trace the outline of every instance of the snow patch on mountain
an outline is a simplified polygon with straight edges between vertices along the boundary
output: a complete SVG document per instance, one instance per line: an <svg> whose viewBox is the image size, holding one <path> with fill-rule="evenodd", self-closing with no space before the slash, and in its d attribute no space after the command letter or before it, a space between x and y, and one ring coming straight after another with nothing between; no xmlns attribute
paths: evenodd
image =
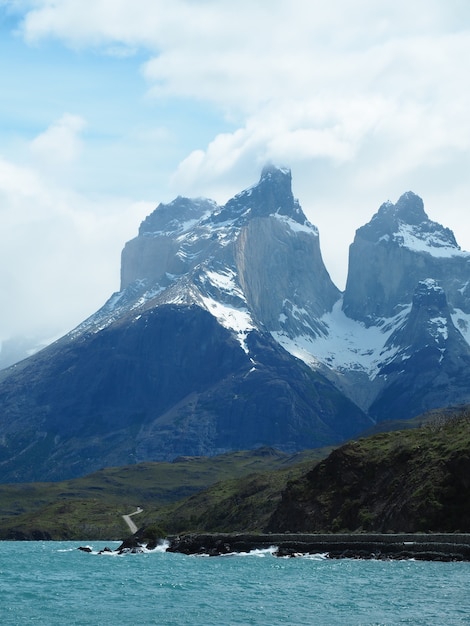
<svg viewBox="0 0 470 626"><path fill-rule="evenodd" d="M225 268L219 272L212 270L206 271L205 275L211 284L218 288L219 290L229 294L238 296L244 298L242 290L235 282L236 272L229 268Z"/></svg>
<svg viewBox="0 0 470 626"><path fill-rule="evenodd" d="M143 306L149 301L157 297L161 293L166 289L163 287L158 285L151 289L146 291L143 295L134 302L130 308L131 311L139 308Z"/></svg>
<svg viewBox="0 0 470 626"><path fill-rule="evenodd" d="M400 326L409 313L411 306L405 306L394 318L383 318L377 321L377 325L369 326L346 316L342 309L342 298L336 302L331 312L324 315L320 321L327 331L322 335L315 337L310 334L301 335L291 338L281 332L272 332L273 336L286 350L312 367L318 367L320 363L340 372L353 370L365 372L372 381L375 377L380 368L396 354L399 348L393 346L385 347L386 342L394 330Z"/></svg>
<svg viewBox="0 0 470 626"><path fill-rule="evenodd" d="M240 308L232 306L209 297L202 296L201 300L207 311L213 315L222 326L234 332L240 344L246 353L250 353L246 344L246 337L249 332L255 328L252 318L247 309Z"/></svg>
<svg viewBox="0 0 470 626"><path fill-rule="evenodd" d="M462 251L459 246L455 246L449 239L446 233L439 230L428 231L424 231L415 225L401 222L396 232L392 234L393 241L404 247L417 252L425 252L435 257L443 258L457 256L470 256L469 253Z"/></svg>
<svg viewBox="0 0 470 626"><path fill-rule="evenodd" d="M139 230L140 236L147 237L155 237L166 236L174 238L181 236L194 230L197 225L203 222L207 219L220 208L216 202L210 199L202 198L185 198L179 197L168 204L160 204L156 211L155 211L143 221Z"/></svg>
<svg viewBox="0 0 470 626"><path fill-rule="evenodd" d="M318 237L318 231L317 227L312 224L307 220L302 224L294 220L290 216L283 215L278 212L274 214L274 217L289 227L290 230L295 233L302 232Z"/></svg>
<svg viewBox="0 0 470 626"><path fill-rule="evenodd" d="M221 325L234 332L244 351L248 353L248 349L246 345L246 335L256 327L251 315L247 308L244 294L237 282L237 275L235 271L227 266L217 271L208 268L199 276L199 281L205 293L199 292L198 300L203 307L216 318ZM215 287L216 294L213 293Z"/></svg>
<svg viewBox="0 0 470 626"><path fill-rule="evenodd" d="M455 308L451 313L451 317L454 325L460 332L468 344L470 345L470 314L462 311L461 309Z"/></svg>
<svg viewBox="0 0 470 626"><path fill-rule="evenodd" d="M437 343L440 343L441 340L447 340L449 332L448 331L447 321L445 317L442 317L437 317L429 319L429 328L431 336L435 338Z"/></svg>

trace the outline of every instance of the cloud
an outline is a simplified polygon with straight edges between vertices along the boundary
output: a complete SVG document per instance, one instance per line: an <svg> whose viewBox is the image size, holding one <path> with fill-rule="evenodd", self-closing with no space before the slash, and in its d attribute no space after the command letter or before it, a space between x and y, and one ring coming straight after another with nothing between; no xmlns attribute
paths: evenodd
<svg viewBox="0 0 470 626"><path fill-rule="evenodd" d="M136 233L139 222L153 209L151 204L134 202L118 197L90 199L53 184L34 169L17 165L0 156L0 218L2 225L0 233L0 291L3 295L0 341L22 334L38 335L44 337L50 334L65 333L99 307L110 294L109 285L119 289L119 260L122 243Z"/></svg>
<svg viewBox="0 0 470 626"><path fill-rule="evenodd" d="M59 0L54 3L38 0L24 18L22 32L29 41L55 36L73 46L101 45L105 48L115 44L146 48L151 57L143 70L158 94L204 99L242 111L291 93L292 97L314 91L321 97L323 84L334 84L339 91L354 84L363 89L383 71L396 76L409 69L398 62L394 71L394 60L407 59L410 53L410 42L418 42L415 58L421 53L425 62L434 45L421 45L420 38L427 35L440 50L439 37L444 33L457 34L465 30L465 18L470 16L469 4L462 0L451 0L445 4L438 0L416 0L412 3L402 0L378 2L371 0L331 0L328 4L318 0L278 0L265 4L242 0L238 2L174 0L171 4L162 0ZM382 56L388 49L392 56Z"/></svg>
<svg viewBox="0 0 470 626"><path fill-rule="evenodd" d="M293 163L326 159L334 166L356 159L364 171L373 163L380 163L380 171L373 179L382 183L424 163L455 158L470 147L469 117L470 95L467 78L470 67L469 4L460 0L443 3L438 0L394 1L376 2L371 0L345 1L279 0L263 5L242 0L238 3L227 2L176 0L170 4L162 1L92 0L84 11L84 0L63 0L52 3L38 0L24 18L22 29L26 38L33 40L54 36L73 46L101 45L105 51L117 46L141 47L147 50L148 59L141 68L155 99L175 98L207 102L220 108L236 129L231 133L216 133L208 145L200 147L181 161L173 181L188 188L236 172L242 161L252 165L270 159ZM53 127L40 142L57 146L58 129ZM73 153L73 132L63 147Z"/></svg>
<svg viewBox="0 0 470 626"><path fill-rule="evenodd" d="M309 218L319 226L324 256L336 282L344 286L348 246L356 231L388 197L393 201L409 188L423 196L429 215L454 229L464 248L470 246L461 235L470 203L470 185L467 173L470 167L470 3L466 0L355 0L274 0L267 2L220 0L0 0L1 5L21 16L20 33L35 49L55 39L84 56L90 52L126 65L133 57L148 97L138 95L127 108L138 111L130 124L125 109L114 108L118 92L108 102L104 88L96 105L113 114L114 125L103 129L93 125L93 102L86 108L66 106L76 114L65 114L31 142L32 166L21 168L5 158L0 169L0 190L11 213L17 205L25 224L10 224L40 259L41 252L34 242L34 220L52 247L56 265L61 262L50 235L57 229L56 247L64 240L75 260L84 258L83 273L93 276L103 259L92 246L109 248L113 229L113 272L118 272L118 251L136 230L140 208L129 218L132 202L120 197L119 185L137 199L143 188L160 193L168 180L174 194L205 195L222 202L255 180L266 160L292 167L294 188ZM100 201L91 199L98 189L109 194ZM43 266L41 280L54 270ZM135 124L143 110L146 122ZM87 260L86 245L95 250ZM5 181L18 181L13 190ZM81 193L73 191L79 178ZM190 136L191 126L201 129ZM158 175L158 184L147 182Z"/></svg>
<svg viewBox="0 0 470 626"><path fill-rule="evenodd" d="M38 0L31 2L25 0L23 8L26 12L20 29L29 42L36 42L45 38L52 37L60 39L72 47L80 47L115 44L125 45L130 47L141 46L155 50L160 39L165 39L167 33L174 31L180 20L185 23L188 11L186 2L179 0L173 0L170 9L166 0L112 0L59 0L52 3L47 0Z"/></svg>
<svg viewBox="0 0 470 626"><path fill-rule="evenodd" d="M45 160L55 166L66 163L69 164L77 159L82 149L82 142L80 134L86 126L86 122L81 116L65 113L55 122L33 140L30 145L31 152L41 161Z"/></svg>

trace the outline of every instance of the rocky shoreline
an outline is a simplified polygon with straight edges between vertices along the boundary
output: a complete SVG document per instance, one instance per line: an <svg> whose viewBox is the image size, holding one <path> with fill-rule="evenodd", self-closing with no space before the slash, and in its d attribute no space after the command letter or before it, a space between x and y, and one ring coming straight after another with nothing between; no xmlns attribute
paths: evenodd
<svg viewBox="0 0 470 626"><path fill-rule="evenodd" d="M336 559L343 558L378 559L413 559L433 561L470 561L470 534L457 533L453 534L246 534L190 534L168 538L169 544L167 551L188 554L201 554L215 556L237 552L248 552L252 550L276 547L275 556L293 557L305 554L324 554L328 558Z"/></svg>

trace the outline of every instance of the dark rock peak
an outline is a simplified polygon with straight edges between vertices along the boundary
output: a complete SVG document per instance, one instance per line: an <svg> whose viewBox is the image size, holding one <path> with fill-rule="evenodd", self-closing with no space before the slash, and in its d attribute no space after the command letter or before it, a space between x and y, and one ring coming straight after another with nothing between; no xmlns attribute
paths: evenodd
<svg viewBox="0 0 470 626"><path fill-rule="evenodd" d="M435 279L426 279L418 283L413 295L411 311L403 325L390 335L385 347L397 350L392 358L386 361L380 369L377 379L384 381L384 386L370 406L368 412L370 416L378 421L397 418L407 419L436 408L468 403L470 398L470 392L467 373L470 366L470 347L452 321L445 291L440 286Z"/></svg>
<svg viewBox="0 0 470 626"><path fill-rule="evenodd" d="M379 219L383 221L391 222L395 223L399 220L409 224L418 224L429 219L424 209L424 204L422 199L411 191L408 191L401 195L396 204L394 204L390 201L383 203L380 207L377 213L373 216L372 220Z"/></svg>
<svg viewBox="0 0 470 626"><path fill-rule="evenodd" d="M357 230L357 235L361 234L364 238L374 240L386 235L390 236L397 231L400 223L416 225L428 221L428 217L424 210L424 205L422 199L411 191L403 194L395 205L390 201L383 203L376 214L374 214L370 222Z"/></svg>
<svg viewBox="0 0 470 626"><path fill-rule="evenodd" d="M413 294L419 281L431 278L438 280L445 291L450 307L469 313L470 301L465 291L468 280L468 269L470 255L461 251L451 230L429 219L424 210L422 200L412 192L407 192L400 197L396 204L389 202L383 204L370 222L358 229L354 241L350 246L348 275L343 308L346 314L369 325L381 317L391 317L397 314L401 307L412 303Z"/></svg>
<svg viewBox="0 0 470 626"><path fill-rule="evenodd" d="M291 172L288 168L279 168L272 165L268 165L263 168L259 182L255 185L241 192L228 201L225 206L221 207L214 201L206 198L189 198L179 196L168 204L161 203L141 224L139 230L139 236L151 236L178 233L199 222L200 226L207 227L212 223L219 224L231 221L233 226L240 227L252 218L279 214L290 218L303 225L307 220L299 204L298 200L293 197L291 186L292 179Z"/></svg>
<svg viewBox="0 0 470 626"><path fill-rule="evenodd" d="M290 169L285 167L278 167L272 164L268 163L263 167L260 178L260 183L265 180L270 180L279 181L282 185L287 180L290 187L292 178Z"/></svg>
<svg viewBox="0 0 470 626"><path fill-rule="evenodd" d="M217 204L212 200L204 198L197 198L195 199L179 196L168 204L160 203L156 209L141 223L139 230L139 236L152 235L159 233L173 232L189 221L198 221L206 214L217 210Z"/></svg>
<svg viewBox="0 0 470 626"><path fill-rule="evenodd" d="M409 355L420 350L425 346L432 346L440 348L447 344L449 335L456 333L460 335L453 325L451 318L445 291L435 279L429 278L418 282L413 294L411 311L403 326L397 329L390 337L387 343L388 346L404 346L404 353Z"/></svg>
<svg viewBox="0 0 470 626"><path fill-rule="evenodd" d="M442 312L447 311L447 299L444 290L436 280L429 278L419 282L413 295L412 306L420 308L425 306L429 311L438 312Z"/></svg>
<svg viewBox="0 0 470 626"><path fill-rule="evenodd" d="M451 230L434 221L430 220L424 209L423 200L413 192L409 191L400 196L396 204L389 201L382 204L369 223L356 230L356 238L388 244L391 240L403 246L403 228L410 227L414 237L423 241L429 248L451 247L460 249Z"/></svg>
<svg viewBox="0 0 470 626"><path fill-rule="evenodd" d="M417 195L410 191L409 191L401 195L394 208L396 217L402 221L411 224L418 224L429 219L424 209L424 204L422 199Z"/></svg>
<svg viewBox="0 0 470 626"><path fill-rule="evenodd" d="M255 185L243 191L227 202L218 215L216 221L240 220L244 221L256 217L265 217L276 214L286 216L302 224L307 221L298 201L293 195L291 185L292 180L291 171L287 168L279 168L272 165L268 165L263 168L259 182Z"/></svg>

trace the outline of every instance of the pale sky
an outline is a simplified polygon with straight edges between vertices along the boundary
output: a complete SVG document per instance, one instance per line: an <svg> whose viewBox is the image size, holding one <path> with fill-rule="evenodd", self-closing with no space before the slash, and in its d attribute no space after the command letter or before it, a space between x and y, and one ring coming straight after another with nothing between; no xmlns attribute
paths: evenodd
<svg viewBox="0 0 470 626"><path fill-rule="evenodd" d="M162 201L169 201L178 195L211 197L221 203L257 181L266 161L292 168L294 192L310 221L319 227L323 258L335 283L343 290L346 278L348 249L357 228L368 222L381 203L411 189L423 198L428 217L453 229L460 247L470 251L470 1L464 0L149 0L0 0L0 288L2 295L0 342L17 335L61 336L99 308L119 286L120 252L126 242L135 236L141 220Z"/></svg>

